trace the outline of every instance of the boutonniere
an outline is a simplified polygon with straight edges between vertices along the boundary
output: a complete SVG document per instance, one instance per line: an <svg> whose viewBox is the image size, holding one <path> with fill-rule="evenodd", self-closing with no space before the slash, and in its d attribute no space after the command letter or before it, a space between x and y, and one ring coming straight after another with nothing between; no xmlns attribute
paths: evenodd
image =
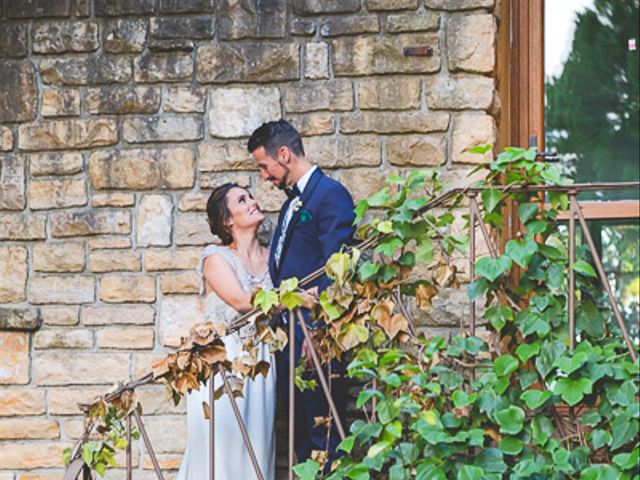
<svg viewBox="0 0 640 480"><path fill-rule="evenodd" d="M302 200L298 197L296 197L293 201L293 211L294 213L298 211L302 206L303 205Z"/></svg>

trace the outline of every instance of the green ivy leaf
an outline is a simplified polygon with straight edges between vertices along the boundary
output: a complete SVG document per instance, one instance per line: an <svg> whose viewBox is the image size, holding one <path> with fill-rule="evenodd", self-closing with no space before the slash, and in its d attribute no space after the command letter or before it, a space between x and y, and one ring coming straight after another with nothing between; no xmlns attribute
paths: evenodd
<svg viewBox="0 0 640 480"><path fill-rule="evenodd" d="M486 309L484 314L484 318L489 321L496 331L500 332L507 322L511 322L514 319L512 310L507 306L498 305L494 305Z"/></svg>
<svg viewBox="0 0 640 480"><path fill-rule="evenodd" d="M377 274L381 267L381 265L377 263L369 262L371 261L366 261L359 266L358 272L361 282L365 282L372 278Z"/></svg>
<svg viewBox="0 0 640 480"><path fill-rule="evenodd" d="M532 357L540 352L540 343L537 341L530 343L524 343L519 345L516 350L516 354L524 364Z"/></svg>
<svg viewBox="0 0 640 480"><path fill-rule="evenodd" d="M526 404L528 408L532 409L536 409L543 405L551 397L551 393L549 391L535 390L529 390L522 393L520 397Z"/></svg>
<svg viewBox="0 0 640 480"><path fill-rule="evenodd" d="M504 456L501 450L494 448L486 448L479 453L475 458L474 464L482 469L487 473L503 473L507 471L507 466L504 460Z"/></svg>
<svg viewBox="0 0 640 480"><path fill-rule="evenodd" d="M311 480L315 479L320 470L320 464L313 460L309 459L303 463L295 465L293 468L294 473L302 480Z"/></svg>
<svg viewBox="0 0 640 480"><path fill-rule="evenodd" d="M589 394L592 393L592 381L583 377L575 380L568 378L559 379L554 389L554 394L562 396L560 397L571 406L575 405L583 399L585 394Z"/></svg>
<svg viewBox="0 0 640 480"><path fill-rule="evenodd" d="M326 290L321 293L319 298L319 302L323 310L328 316L331 321L335 320L341 316L343 311L342 308L332 302L328 297L327 291Z"/></svg>
<svg viewBox="0 0 640 480"><path fill-rule="evenodd" d="M365 326L354 323L349 323L342 326L336 338L344 350L350 350L356 346L367 341L369 337L369 331Z"/></svg>
<svg viewBox="0 0 640 480"><path fill-rule="evenodd" d="M515 435L522 431L525 414L523 410L519 407L512 405L505 409L499 411L495 413L496 420L500 426L500 432L506 434Z"/></svg>
<svg viewBox="0 0 640 480"><path fill-rule="evenodd" d="M416 258L418 262L427 263L431 262L433 258L434 249L432 239L427 237L422 240L419 245L416 249Z"/></svg>
<svg viewBox="0 0 640 480"><path fill-rule="evenodd" d="M303 305L302 295L298 292L287 292L282 294L280 298L280 303L284 305L287 310L292 310L298 307Z"/></svg>
<svg viewBox="0 0 640 480"><path fill-rule="evenodd" d="M486 189L482 191L481 196L485 211L489 213L493 211L500 202L502 197L502 193L496 189Z"/></svg>
<svg viewBox="0 0 640 480"><path fill-rule="evenodd" d="M594 465L581 470L580 480L620 480L620 472L616 468L606 465Z"/></svg>
<svg viewBox="0 0 640 480"><path fill-rule="evenodd" d="M461 408L469 405L474 403L477 398L477 394L473 393L474 394L469 394L465 392L460 390L453 391L452 398L453 403L456 408Z"/></svg>
<svg viewBox="0 0 640 480"><path fill-rule="evenodd" d="M358 463L350 467L346 474L346 477L352 480L370 480L369 468L366 464L362 463Z"/></svg>
<svg viewBox="0 0 640 480"><path fill-rule="evenodd" d="M357 225L362 219L364 215L368 209L368 204L367 200L361 200L357 205L354 210L355 214L355 218L353 222L353 225Z"/></svg>
<svg viewBox="0 0 640 480"><path fill-rule="evenodd" d="M366 199L366 201L369 207L380 207L385 205L388 201L390 188L389 187L385 187L373 195Z"/></svg>
<svg viewBox="0 0 640 480"><path fill-rule="evenodd" d="M555 432L555 428L553 422L548 418L542 415L537 415L531 422L532 435L533 443L536 445L545 445L548 440Z"/></svg>
<svg viewBox="0 0 640 480"><path fill-rule="evenodd" d="M508 376L516 370L518 366L518 361L513 356L509 355L504 355L499 357L494 360L493 370L499 377Z"/></svg>
<svg viewBox="0 0 640 480"><path fill-rule="evenodd" d="M404 244L400 239L396 238L392 238L381 243L375 248L375 252L378 253L383 254L390 257L398 249L402 248Z"/></svg>
<svg viewBox="0 0 640 480"><path fill-rule="evenodd" d="M629 416L624 414L616 417L611 424L611 429L614 441L611 446L611 450L616 450L626 444L638 435L639 427L639 423L637 419L633 418L629 418Z"/></svg>
<svg viewBox="0 0 640 480"><path fill-rule="evenodd" d="M573 265L573 270L585 276L592 277L594 278L598 276L593 268L590 264L583 260L577 260Z"/></svg>
<svg viewBox="0 0 640 480"><path fill-rule="evenodd" d="M516 455L522 451L524 444L522 440L512 437L504 436L506 437L502 437L499 443L499 447L505 454L510 455Z"/></svg>
<svg viewBox="0 0 640 480"><path fill-rule="evenodd" d="M579 369L587 360L587 354L584 352L575 353L572 357L566 355L561 357L556 360L555 365L565 374L569 375Z"/></svg>
<svg viewBox="0 0 640 480"><path fill-rule="evenodd" d="M255 295L253 303L254 307L259 307L264 314L268 313L274 306L278 305L279 301L278 295L275 291L269 290L261 290Z"/></svg>
<svg viewBox="0 0 640 480"><path fill-rule="evenodd" d="M539 250L536 242L532 240L511 240L507 242L505 249L506 254L516 263L521 267L525 268L531 260L534 254Z"/></svg>
<svg viewBox="0 0 640 480"><path fill-rule="evenodd" d="M510 270L512 263L510 258L504 255L501 255L495 259L488 257L483 257L476 262L476 273L492 282L496 279Z"/></svg>
<svg viewBox="0 0 640 480"><path fill-rule="evenodd" d="M606 430L600 429L596 429L591 432L591 441L593 445L594 449L599 449L606 445L611 445L613 439L610 433Z"/></svg>
<svg viewBox="0 0 640 480"><path fill-rule="evenodd" d="M483 469L475 466L465 465L457 472L456 480L481 480L484 473Z"/></svg>
<svg viewBox="0 0 640 480"><path fill-rule="evenodd" d="M552 342L546 342L542 344L539 355L536 358L535 363L537 369L544 379L552 369L556 359L562 355L565 352L566 348L562 341L557 340Z"/></svg>
<svg viewBox="0 0 640 480"><path fill-rule="evenodd" d="M347 437L342 441L340 443L336 448L337 451L343 451L349 454L352 450L355 442L356 436L352 435Z"/></svg>
<svg viewBox="0 0 640 480"><path fill-rule="evenodd" d="M484 145L480 145L473 147L468 150L469 153L483 155L492 149L492 144L486 144Z"/></svg>
<svg viewBox="0 0 640 480"><path fill-rule="evenodd" d="M631 453L622 453L618 454L613 457L613 463L623 470L630 470L636 467L640 462L640 448L636 447Z"/></svg>
<svg viewBox="0 0 640 480"><path fill-rule="evenodd" d="M487 280L483 278L479 278L468 285L467 290L467 295L470 300L475 300L486 292L488 288L488 284Z"/></svg>
<svg viewBox="0 0 640 480"><path fill-rule="evenodd" d="M419 465L416 470L416 475L415 480L447 480L445 473L442 469L432 464L424 462Z"/></svg>
<svg viewBox="0 0 640 480"><path fill-rule="evenodd" d="M539 204L535 203L521 203L518 208L518 215L520 220L522 224L526 224L530 219L536 215L539 209Z"/></svg>

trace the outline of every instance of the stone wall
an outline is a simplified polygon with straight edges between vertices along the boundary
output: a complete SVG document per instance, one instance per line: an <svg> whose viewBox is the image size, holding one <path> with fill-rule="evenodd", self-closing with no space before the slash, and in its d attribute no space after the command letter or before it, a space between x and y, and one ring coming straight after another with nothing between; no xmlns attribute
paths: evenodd
<svg viewBox="0 0 640 480"><path fill-rule="evenodd" d="M356 200L375 192L389 172L407 168L440 167L448 179L459 179L480 159L465 152L471 146L495 142L496 89L494 79L496 29L495 0L245 0L95 0L0 0L0 354L0 480L61 478L61 451L80 436L83 424L75 403L108 390L113 383L143 375L153 359L175 346L190 324L200 319L199 279L194 271L202 246L215 240L208 231L203 210L209 191L229 179L250 186L272 218L284 198L260 180L245 149L247 135L263 121L285 117L303 133L308 156L350 189ZM184 406L173 407L159 384L140 390L150 436L169 478L174 477L185 443ZM426 325L455 325L464 303L464 293L440 300L441 317L424 319ZM154 478L148 456L135 445L136 478ZM432 47L433 56L404 56L403 47ZM109 473L106 478L123 478L122 470Z"/></svg>

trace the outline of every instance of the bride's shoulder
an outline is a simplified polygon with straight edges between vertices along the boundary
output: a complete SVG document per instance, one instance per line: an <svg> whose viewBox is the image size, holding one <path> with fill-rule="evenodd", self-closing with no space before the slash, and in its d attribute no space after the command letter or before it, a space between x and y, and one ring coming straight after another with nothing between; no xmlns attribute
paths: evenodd
<svg viewBox="0 0 640 480"><path fill-rule="evenodd" d="M217 263L218 259L222 260L233 268L234 266L233 256L226 247L218 245L208 245L203 248L198 266L198 270L202 273L204 267L205 261L211 257L212 263Z"/></svg>

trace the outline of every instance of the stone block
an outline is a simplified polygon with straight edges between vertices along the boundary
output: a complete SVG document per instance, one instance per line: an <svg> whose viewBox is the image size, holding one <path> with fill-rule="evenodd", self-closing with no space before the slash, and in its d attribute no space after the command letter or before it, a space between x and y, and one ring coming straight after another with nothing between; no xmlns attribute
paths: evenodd
<svg viewBox="0 0 640 480"><path fill-rule="evenodd" d="M202 282L200 275L196 271L191 272L160 274L160 289L163 294L178 293L199 293Z"/></svg>
<svg viewBox="0 0 640 480"><path fill-rule="evenodd" d="M129 212L124 210L90 210L81 212L56 212L51 214L51 234L55 237L71 237L87 235L105 235L131 232L131 220Z"/></svg>
<svg viewBox="0 0 640 480"><path fill-rule="evenodd" d="M164 109L165 112L187 113L203 113L205 109L206 92L202 89L190 87L170 87L165 90Z"/></svg>
<svg viewBox="0 0 640 480"><path fill-rule="evenodd" d="M293 3L295 13L302 15L332 14L339 13L353 13L360 10L360 0L298 0Z"/></svg>
<svg viewBox="0 0 640 480"><path fill-rule="evenodd" d="M329 50L327 42L312 42L305 45L305 78L314 79L325 79L329 77Z"/></svg>
<svg viewBox="0 0 640 480"><path fill-rule="evenodd" d="M366 0L366 6L369 11L400 10L413 10L417 9L418 5L418 0Z"/></svg>
<svg viewBox="0 0 640 480"><path fill-rule="evenodd" d="M70 415L79 415L78 403L90 403L98 397L105 393L104 388L93 388L87 387L81 388L56 387L47 389L48 411L49 415L61 415L65 416Z"/></svg>
<svg viewBox="0 0 640 480"><path fill-rule="evenodd" d="M449 124L449 115L441 112L426 113L416 112L363 112L341 117L341 131L345 133L425 133L437 131L446 131Z"/></svg>
<svg viewBox="0 0 640 480"><path fill-rule="evenodd" d="M305 139L305 150L308 158L323 168L339 168L361 166L375 166L380 165L381 160L380 137L372 135L360 135L362 136L334 137L329 138L321 137L312 137Z"/></svg>
<svg viewBox="0 0 640 480"><path fill-rule="evenodd" d="M213 190L219 186L229 182L236 183L241 186L250 186L252 181L251 175L247 172L236 172L225 172L203 173L200 176L200 189Z"/></svg>
<svg viewBox="0 0 640 480"><path fill-rule="evenodd" d="M146 52L134 60L134 78L136 82L145 83L170 82L177 82L190 81L194 70L194 66L192 56L190 52L186 53L180 52L173 53L169 52L155 53Z"/></svg>
<svg viewBox="0 0 640 480"><path fill-rule="evenodd" d="M311 84L293 84L286 89L284 105L285 111L297 113L319 110L346 111L352 110L354 105L353 92L353 87L351 82L347 80L336 80L338 81L318 82Z"/></svg>
<svg viewBox="0 0 640 480"><path fill-rule="evenodd" d="M372 109L379 110L394 110L415 109L419 107L420 97L420 81L418 78L402 77L393 77L391 78L378 78L364 79L360 80L358 88L358 102L360 109L367 110Z"/></svg>
<svg viewBox="0 0 640 480"><path fill-rule="evenodd" d="M164 249L150 249L145 251L144 258L145 269L150 272L153 271L176 270L190 270L195 269L201 255L201 248L179 248L172 251Z"/></svg>
<svg viewBox="0 0 640 480"><path fill-rule="evenodd" d="M444 164L446 160L446 141L444 135L407 135L389 137L386 142L387 156L389 163L400 166L407 167L436 166Z"/></svg>
<svg viewBox="0 0 640 480"><path fill-rule="evenodd" d="M25 207L25 163L24 156L0 155L0 209L5 210L23 210Z"/></svg>
<svg viewBox="0 0 640 480"><path fill-rule="evenodd" d="M93 114L110 114L155 113L158 111L160 103L160 91L158 88L146 87L104 87L88 89L85 98L85 104L88 111Z"/></svg>
<svg viewBox="0 0 640 480"><path fill-rule="evenodd" d="M84 242L75 242L53 243L48 242L46 243L37 243L33 245L33 260L32 267L34 271L43 272L79 272L84 269L85 261Z"/></svg>
<svg viewBox="0 0 640 480"><path fill-rule="evenodd" d="M56 60L50 59L43 59L40 63L40 73L43 81L47 84L74 86L120 83L127 83L131 78L131 63L129 58L95 55L89 57L60 59Z"/></svg>
<svg viewBox="0 0 640 480"><path fill-rule="evenodd" d="M0 240L31 240L46 239L45 228L46 218L44 215L24 213L4 213L0 218Z"/></svg>
<svg viewBox="0 0 640 480"><path fill-rule="evenodd" d="M160 12L165 13L197 13L204 12L209 13L213 12L213 0L160 0Z"/></svg>
<svg viewBox="0 0 640 480"><path fill-rule="evenodd" d="M218 83L241 82L258 83L277 81L295 80L299 78L299 45L295 43L284 44L280 43L259 42L253 43L210 45L199 47L197 53L197 80L201 83ZM252 61L246 62L249 57Z"/></svg>
<svg viewBox="0 0 640 480"><path fill-rule="evenodd" d="M480 8L492 9L495 0L425 0L425 7L432 9L453 11L460 10L466 10Z"/></svg>
<svg viewBox="0 0 640 480"><path fill-rule="evenodd" d="M155 313L154 307L150 305L102 305L100 306L83 306L80 313L80 317L84 326L95 326L129 324L142 325L151 325L154 323Z"/></svg>
<svg viewBox="0 0 640 480"><path fill-rule="evenodd" d="M491 13L473 15L462 15L449 18L447 22L446 35L446 47L449 71L464 71L474 73L491 73L495 65L496 20Z"/></svg>
<svg viewBox="0 0 640 480"><path fill-rule="evenodd" d="M159 329L159 340L161 345L167 347L175 347L179 346L181 337L188 336L189 330L194 323L202 322L203 314L200 297L196 295L170 295L168 296L163 296L160 300Z"/></svg>
<svg viewBox="0 0 640 480"><path fill-rule="evenodd" d="M169 195L156 194L142 195L142 197L138 206L136 218L137 245L142 246L167 246L171 244L172 200Z"/></svg>
<svg viewBox="0 0 640 480"><path fill-rule="evenodd" d="M2 265L2 275L0 275L0 303L19 303L25 301L25 287L27 278L28 266L28 256L27 249L22 246L4 245L0 247L0 265Z"/></svg>
<svg viewBox="0 0 640 480"><path fill-rule="evenodd" d="M107 235L105 236L101 236L90 238L88 242L89 249L90 251L102 249L119 249L130 248L132 244L130 236L123 236Z"/></svg>
<svg viewBox="0 0 640 480"><path fill-rule="evenodd" d="M73 304L92 303L95 299L95 292L94 277L83 275L66 275L48 276L32 275L29 280L28 299L31 304Z"/></svg>
<svg viewBox="0 0 640 480"><path fill-rule="evenodd" d="M144 15L151 14L156 12L156 0L94 0L95 16L115 16L138 15Z"/></svg>
<svg viewBox="0 0 640 480"><path fill-rule="evenodd" d="M275 0L268 2L238 2L234 0L221 0L217 2L218 34L222 40L234 40L246 38L284 38L286 31L286 0Z"/></svg>
<svg viewBox="0 0 640 480"><path fill-rule="evenodd" d="M192 188L195 178L195 157L192 150L182 147L170 147L172 148L154 149L106 150L93 153L89 159L89 174L91 178L92 184L95 189L127 189L136 190L159 189L175 189Z"/></svg>
<svg viewBox="0 0 640 480"><path fill-rule="evenodd" d="M377 33L380 29L377 15L360 15L356 16L333 17L323 22L320 28L320 34L325 37L332 37L344 35L356 35L368 33Z"/></svg>
<svg viewBox="0 0 640 480"><path fill-rule="evenodd" d="M128 302L137 303L150 303L155 301L156 297L154 277L147 275L140 275L136 276L126 275L116 275L112 274L103 276L100 281L99 292L99 297L101 301L109 303L124 303Z"/></svg>
<svg viewBox="0 0 640 480"><path fill-rule="evenodd" d="M340 181L343 185L347 186L353 198L355 203L372 195L380 190L387 185L386 178L393 172L376 169L365 169L358 168L354 169L349 169L341 171L340 176Z"/></svg>
<svg viewBox="0 0 640 480"><path fill-rule="evenodd" d="M158 463L161 469L165 470L178 470L181 464L183 455L179 453L164 453L158 455L157 458ZM147 469L153 469L153 463L146 451L143 455L142 468Z"/></svg>
<svg viewBox="0 0 640 480"><path fill-rule="evenodd" d="M2 463L3 469L8 469L25 470L41 468L53 468L60 467L63 450L68 447L72 447L72 444L55 441L48 442L27 443L9 442L2 442L0 445L0 457L3 459ZM24 478L26 475L20 475Z"/></svg>
<svg viewBox="0 0 640 480"><path fill-rule="evenodd" d="M13 418L11 419L4 419L0 424L0 440L46 439L57 438L61 435L57 420L42 418Z"/></svg>
<svg viewBox="0 0 640 480"><path fill-rule="evenodd" d="M430 76L426 78L425 85L427 105L433 109L447 109L454 110L475 109L488 110L492 104L494 93L494 81L492 78L480 76L464 76L463 75L450 77L438 76Z"/></svg>
<svg viewBox="0 0 640 480"><path fill-rule="evenodd" d="M197 192L190 192L181 196L178 202L178 211L197 212L206 212L206 204L209 197L209 194Z"/></svg>
<svg viewBox="0 0 640 480"><path fill-rule="evenodd" d="M0 58L21 58L26 56L28 51L28 24L24 23L4 22L0 22Z"/></svg>
<svg viewBox="0 0 640 480"><path fill-rule="evenodd" d="M38 88L37 88L35 68L31 62L27 60L22 61L18 60L2 60L0 63L0 84L5 92L11 92L11 96L6 94L0 95L0 123L33 121L36 117L37 97Z"/></svg>
<svg viewBox="0 0 640 480"><path fill-rule="evenodd" d="M90 120L56 120L33 125L20 125L19 130L19 138L18 145L21 150L48 150L92 148L115 144L118 140L118 133L117 124L114 120L106 119L94 119Z"/></svg>
<svg viewBox="0 0 640 480"><path fill-rule="evenodd" d="M396 36L383 38L358 36L341 38L332 41L333 49L333 68L335 76L369 75L391 73L395 74L404 73L426 73L435 72L440 69L439 35L433 33L415 34L400 34ZM403 49L410 46L429 46L433 48L435 54L429 57L406 57L403 53Z"/></svg>
<svg viewBox="0 0 640 480"><path fill-rule="evenodd" d="M45 325L68 326L78 325L79 319L79 307L75 306L49 306L40 308L43 321Z"/></svg>
<svg viewBox="0 0 640 480"><path fill-rule="evenodd" d="M29 369L30 365L29 348L29 340L30 334L26 332L22 332L0 331L0 385L15 384L25 384L29 383ZM3 468L5 468L5 460L3 456Z"/></svg>
<svg viewBox="0 0 640 480"><path fill-rule="evenodd" d="M9 388L3 387L0 391L0 416L5 416L41 415L45 413L45 391L41 389L22 387Z"/></svg>
<svg viewBox="0 0 640 480"><path fill-rule="evenodd" d="M51 153L29 154L29 172L31 176L67 175L77 174L81 172L83 167L83 161L82 154L78 152L64 152L60 153Z"/></svg>
<svg viewBox="0 0 640 480"><path fill-rule="evenodd" d="M186 447L187 431L187 425L183 416L179 415L163 415L161 416L151 416L146 419L145 423L148 433L150 441L154 446L158 446L158 453L182 453Z"/></svg>
<svg viewBox="0 0 640 480"><path fill-rule="evenodd" d="M28 195L30 208L34 210L60 208L75 206L82 206L87 204L88 200L86 182L82 179L57 179L53 180L32 180L29 185L29 190Z"/></svg>
<svg viewBox="0 0 640 480"><path fill-rule="evenodd" d="M52 352L43 351L33 358L33 373L35 384L42 386L76 385L99 384L111 384L129 379L130 364L129 353L116 353Z"/></svg>
<svg viewBox="0 0 640 480"><path fill-rule="evenodd" d="M266 182L261 179L257 181L255 188L255 196L258 200L260 208L265 212L276 212L280 210L286 199L285 193L278 189L270 182Z"/></svg>
<svg viewBox="0 0 640 480"><path fill-rule="evenodd" d="M61 0L52 3L48 0L15 0L6 3L5 8L6 15L10 18L29 18L52 17L68 17L70 14L70 0Z"/></svg>
<svg viewBox="0 0 640 480"><path fill-rule="evenodd" d="M31 331L35 331L40 328L42 321L39 310L32 308L0 308L0 330L10 330Z"/></svg>
<svg viewBox="0 0 640 480"><path fill-rule="evenodd" d="M151 36L159 39L181 39L185 38L194 39L212 39L214 31L214 18L210 15L196 17L152 17L150 20L150 32Z"/></svg>
<svg viewBox="0 0 640 480"><path fill-rule="evenodd" d="M107 53L130 53L141 52L144 48L147 32L147 19L118 19L106 22L104 26L104 36L103 47Z"/></svg>
<svg viewBox="0 0 640 480"><path fill-rule="evenodd" d="M307 19L295 18L291 20L290 27L290 31L291 35L298 36L310 36L316 33L316 25L314 21Z"/></svg>
<svg viewBox="0 0 640 480"><path fill-rule="evenodd" d="M78 18L89 17L90 15L91 0L75 0L74 10L75 16Z"/></svg>
<svg viewBox="0 0 640 480"><path fill-rule="evenodd" d="M178 52L176 51L192 52L195 47L194 41L189 39L162 39L152 38L146 43L146 47L153 52Z"/></svg>
<svg viewBox="0 0 640 480"><path fill-rule="evenodd" d="M55 53L80 52L91 52L97 50L99 46L98 35L98 24L94 22L84 21L77 21L65 22L55 21L32 26L32 49L34 53L48 54Z"/></svg>
<svg viewBox="0 0 640 480"><path fill-rule="evenodd" d="M387 16L386 32L395 33L429 31L437 31L439 27L439 21L440 17L438 14L431 12L422 12L420 13L410 13L391 15Z"/></svg>
<svg viewBox="0 0 640 480"><path fill-rule="evenodd" d="M209 132L211 136L224 138L247 137L264 122L279 119L281 115L280 106L280 94L278 88L268 87L252 87L246 88L228 87L214 89L210 95L209 122Z"/></svg>
<svg viewBox="0 0 640 480"><path fill-rule="evenodd" d="M123 328L113 328L101 329L96 332L96 343L98 348L107 349L122 349L129 350L152 349L154 342L154 332L153 328L137 328L131 327Z"/></svg>
<svg viewBox="0 0 640 480"><path fill-rule="evenodd" d="M104 207L122 207L133 206L135 202L135 197L133 193L117 192L110 193L100 193L92 195L91 206L95 208Z"/></svg>
<svg viewBox="0 0 640 480"><path fill-rule="evenodd" d="M38 331L34 335L34 349L90 349L93 345L93 331L82 329L56 328L47 328Z"/></svg>
<svg viewBox="0 0 640 480"><path fill-rule="evenodd" d="M214 172L236 170L255 170L256 166L255 162L246 147L245 142L215 142L217 143L200 144L198 148L199 168L200 172Z"/></svg>
<svg viewBox="0 0 640 480"><path fill-rule="evenodd" d="M125 119L122 126L123 136L126 141L130 143L169 142L175 142L199 140L203 138L203 121L199 116L176 115L172 116L146 117L129 118Z"/></svg>
<svg viewBox="0 0 640 480"><path fill-rule="evenodd" d="M214 243L216 238L210 231L206 215L199 213L178 213L176 217L175 230L175 245L204 245Z"/></svg>
<svg viewBox="0 0 640 480"><path fill-rule="evenodd" d="M140 254L133 250L110 249L108 250L97 250L89 252L89 261L88 259L89 270L94 273L98 273L120 271L141 271L141 263Z"/></svg>
<svg viewBox="0 0 640 480"><path fill-rule="evenodd" d="M80 92L76 89L45 89L42 94L41 113L43 117L72 116L78 116L80 113Z"/></svg>
<svg viewBox="0 0 640 480"><path fill-rule="evenodd" d="M494 118L489 115L481 113L462 113L454 119L454 124L451 145L451 157L453 163L472 164L488 163L492 161L492 151L490 150L483 155L470 153L469 150L477 146L489 144L495 145L497 138L497 129Z"/></svg>
<svg viewBox="0 0 640 480"><path fill-rule="evenodd" d="M144 411L145 415L181 414L186 413L186 403L183 399L176 407L170 398L166 388L162 385L149 385L141 386L135 390L141 402L144 406ZM147 362L145 371L151 371L151 362ZM136 354L136 367L138 363L137 358L140 354Z"/></svg>
<svg viewBox="0 0 640 480"><path fill-rule="evenodd" d="M334 117L329 113L315 113L311 114L290 116L288 120L300 134L302 136L310 136L328 134L334 133L336 129L336 123Z"/></svg>
<svg viewBox="0 0 640 480"><path fill-rule="evenodd" d="M9 151L13 149L13 132L11 128L0 125L0 152L4 152Z"/></svg>

